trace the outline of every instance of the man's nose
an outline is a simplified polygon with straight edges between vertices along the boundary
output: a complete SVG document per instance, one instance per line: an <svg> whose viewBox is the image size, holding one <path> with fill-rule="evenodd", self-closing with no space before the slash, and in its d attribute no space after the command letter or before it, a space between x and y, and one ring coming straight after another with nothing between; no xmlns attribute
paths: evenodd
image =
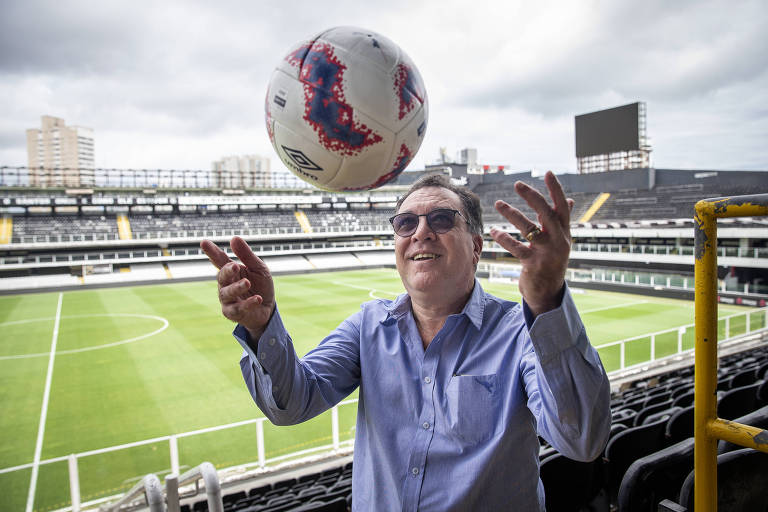
<svg viewBox="0 0 768 512"><path fill-rule="evenodd" d="M428 224L426 216L421 216L419 219L416 231L411 235L413 239L420 240L430 239L434 238L435 234L431 227Z"/></svg>

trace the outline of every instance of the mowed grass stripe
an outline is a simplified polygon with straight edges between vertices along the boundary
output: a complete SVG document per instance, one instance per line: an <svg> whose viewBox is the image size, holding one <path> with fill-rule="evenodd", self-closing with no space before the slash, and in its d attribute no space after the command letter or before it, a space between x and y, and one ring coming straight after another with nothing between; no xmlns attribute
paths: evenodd
<svg viewBox="0 0 768 512"><path fill-rule="evenodd" d="M154 336L131 344L57 357L43 457L58 456L254 418L261 416L244 387L238 363L242 351L231 335L233 324L221 316L215 281L68 292L65 297L67 314L144 314L161 316L169 321L169 328ZM371 288L396 295L403 291L397 271L387 269L276 276L277 305L301 356L370 298ZM572 294L581 311L645 300L649 303L585 314L584 320L593 345L692 322L693 303L626 294L611 294L589 290ZM31 462L35 436L23 433L36 421L45 373L33 359L20 364L0 360L3 403L31 419L0 417L0 422L13 439L0 447L0 456L12 462L0 464L4 467ZM151 472L162 474L169 469L167 442L84 459L80 462L84 500L129 488L135 477ZM256 461L255 427L251 426L179 440L181 466L193 466L207 459L220 467ZM328 443L330 417L327 413L309 423L291 428L265 426L267 458ZM108 321L80 319L81 325L66 323L61 331L62 342L75 346L107 341L146 329L128 317L107 317ZM49 316L33 305L55 302L55 294L38 294L0 301L0 318L11 320ZM59 468L41 467L40 477L48 480L44 488L67 489L65 464ZM482 281L485 290L510 300L521 300L516 286ZM356 407L347 405L341 412L342 439L353 436ZM49 343L52 320L16 329L19 336L34 328ZM42 510L67 501L67 496L58 491L38 498ZM28 393L36 397L33 407L23 405ZM0 474L0 493L8 489L5 478ZM6 378L5 367L21 368ZM721 308L721 315L744 308Z"/></svg>

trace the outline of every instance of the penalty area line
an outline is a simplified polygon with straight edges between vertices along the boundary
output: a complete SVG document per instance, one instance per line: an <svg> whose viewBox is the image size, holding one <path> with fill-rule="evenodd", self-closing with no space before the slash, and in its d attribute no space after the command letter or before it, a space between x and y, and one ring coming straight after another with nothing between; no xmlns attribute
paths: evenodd
<svg viewBox="0 0 768 512"><path fill-rule="evenodd" d="M48 365L39 425L30 481L30 484L26 506L26 512L32 512L33 508L39 468L47 414L56 348L61 316L63 293L59 293L57 311L56 313Z"/></svg>

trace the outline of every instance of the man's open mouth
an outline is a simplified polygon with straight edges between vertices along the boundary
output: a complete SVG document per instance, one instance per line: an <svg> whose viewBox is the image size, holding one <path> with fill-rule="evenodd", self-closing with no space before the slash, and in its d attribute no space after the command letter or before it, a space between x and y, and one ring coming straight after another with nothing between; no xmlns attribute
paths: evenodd
<svg viewBox="0 0 768 512"><path fill-rule="evenodd" d="M433 253L420 253L415 255L410 259L414 261L432 260L436 259L440 257L441 256Z"/></svg>

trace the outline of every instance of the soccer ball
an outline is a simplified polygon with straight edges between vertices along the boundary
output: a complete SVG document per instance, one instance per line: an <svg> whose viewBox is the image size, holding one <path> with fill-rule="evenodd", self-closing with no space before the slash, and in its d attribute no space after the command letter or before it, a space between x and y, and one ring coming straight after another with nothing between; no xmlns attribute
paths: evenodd
<svg viewBox="0 0 768 512"><path fill-rule="evenodd" d="M375 32L353 27L337 27L325 31L295 46L281 61L273 73L268 86L265 104L265 117L268 135L280 159L295 175L319 188L334 191L373 189L389 182L405 169L417 152L424 138L428 115L427 96L420 74L408 56L391 40Z"/></svg>

